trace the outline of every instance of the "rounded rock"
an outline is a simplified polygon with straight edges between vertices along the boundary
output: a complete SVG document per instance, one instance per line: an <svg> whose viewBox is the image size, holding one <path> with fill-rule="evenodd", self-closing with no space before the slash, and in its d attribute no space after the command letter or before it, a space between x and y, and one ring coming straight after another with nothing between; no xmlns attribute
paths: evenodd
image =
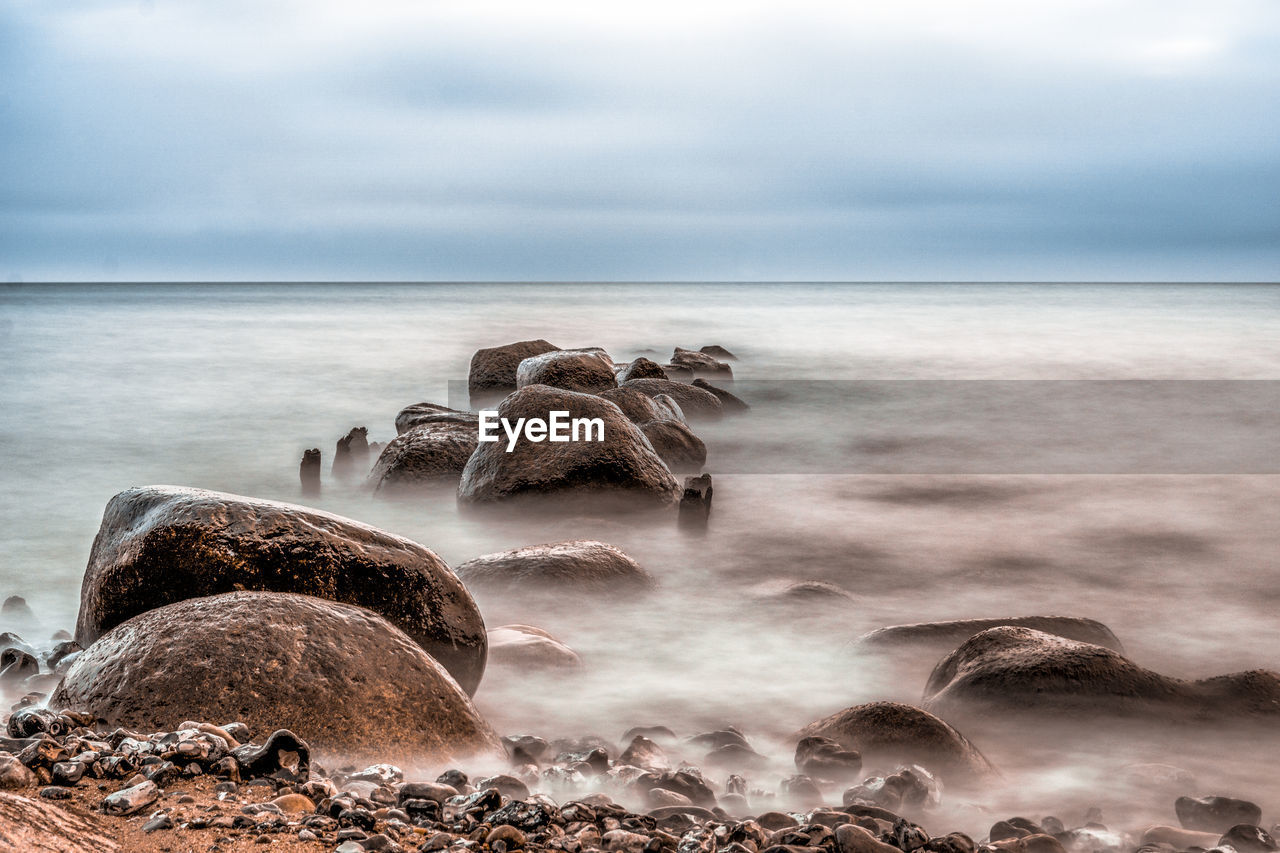
<svg viewBox="0 0 1280 853"><path fill-rule="evenodd" d="M55 696L54 706L81 708L114 724L142 731L166 731L182 719L238 719L260 733L286 727L314 749L382 760L400 753L426 760L445 760L461 755L500 752L499 740L446 670L408 636L379 615L356 607L301 595L265 592L239 592L177 602L136 616L105 634L70 666Z"/></svg>
<svg viewBox="0 0 1280 853"><path fill-rule="evenodd" d="M86 648L103 633L137 614L185 599L243 590L299 593L367 608L381 615L407 633L448 670L467 692L474 692L483 674L486 654L485 626L475 602L447 564L425 546L353 520L295 505L197 489L153 485L119 493L108 504L83 578L76 640Z"/></svg>

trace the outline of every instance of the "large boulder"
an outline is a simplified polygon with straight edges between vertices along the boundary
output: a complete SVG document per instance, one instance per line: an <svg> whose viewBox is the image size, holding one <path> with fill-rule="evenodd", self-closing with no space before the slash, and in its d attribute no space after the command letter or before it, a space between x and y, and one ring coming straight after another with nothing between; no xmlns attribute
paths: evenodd
<svg viewBox="0 0 1280 853"><path fill-rule="evenodd" d="M517 388L539 385L586 393L597 393L609 388L617 387L612 361L605 352L597 350L564 350L545 353L525 359L518 366L516 378Z"/></svg>
<svg viewBox="0 0 1280 853"><path fill-rule="evenodd" d="M55 694L54 706L88 711L114 725L145 731L169 731L182 720L242 721L259 734L287 728L321 752L385 759L396 755L435 763L498 749L499 741L454 679L410 637L377 614L361 608L302 595L267 592L237 592L177 602L136 616L103 635L70 666Z"/></svg>
<svg viewBox="0 0 1280 853"><path fill-rule="evenodd" d="M897 625L880 628L863 635L853 642L859 651L872 652L885 652L899 650L916 650L932 655L935 659L951 651L977 633L995 627L1005 626L1030 628L1070 639L1101 646L1123 653L1123 647L1119 640L1107 626L1093 619L1061 616L1025 616L1004 618L951 620Z"/></svg>
<svg viewBox="0 0 1280 853"><path fill-rule="evenodd" d="M441 405L428 402L421 402L406 407L397 414L395 421L397 433L402 434L417 426L429 423L447 423L465 425L470 425L474 432L478 423L478 415L474 412L454 409Z"/></svg>
<svg viewBox="0 0 1280 853"><path fill-rule="evenodd" d="M1134 716L1148 723L1159 721L1273 719L1280 713L1280 674L1258 670L1190 682L1166 676L1140 666L1114 650L1023 627L996 627L977 633L937 664L925 689L925 707L947 716L991 718L994 713L1008 720L1012 714L1047 715L1058 719L1082 721L1103 716Z"/></svg>
<svg viewBox="0 0 1280 853"><path fill-rule="evenodd" d="M443 484L455 486L478 442L478 422L469 423L446 421L421 423L391 440L382 451L368 478L375 494L395 494Z"/></svg>
<svg viewBox="0 0 1280 853"><path fill-rule="evenodd" d="M486 653L485 626L473 599L445 562L422 545L350 519L294 505L191 488L155 485L121 492L108 503L90 557L82 585L76 640L86 648L106 631L137 614L184 599L240 590L294 592L361 606L377 612L403 630L439 661L468 692L474 692L483 673Z"/></svg>
<svg viewBox="0 0 1280 853"><path fill-rule="evenodd" d="M709 391L676 381L656 379L635 379L625 383L620 387L635 388L653 398L664 393L674 399L688 418L714 419L723 416L723 405L720 399Z"/></svg>
<svg viewBox="0 0 1280 853"><path fill-rule="evenodd" d="M522 433L510 453L505 435L498 442L481 442L467 464L459 483L458 500L467 505L495 505L516 499L542 501L577 502L589 510L624 508L659 508L673 505L681 494L675 478L641 432L615 404L596 396L533 384L506 397L498 407L498 415L514 424L521 418L549 419L551 411L568 411L570 418L600 419L603 424L603 441L531 441Z"/></svg>
<svg viewBox="0 0 1280 853"><path fill-rule="evenodd" d="M909 705L891 702L876 702L851 707L808 725L798 733L798 738L823 737L831 739L847 750L858 751L867 766L883 765L887 770L896 764L920 764L948 781L963 784L980 781L995 772L985 756L955 728L929 712Z"/></svg>
<svg viewBox="0 0 1280 853"><path fill-rule="evenodd" d="M524 359L557 350L555 346L544 340L537 339L477 350L471 359L469 373L468 386L470 394L500 392L507 392L515 389L517 368Z"/></svg>
<svg viewBox="0 0 1280 853"><path fill-rule="evenodd" d="M533 545L479 557L458 565L457 574L469 587L519 593L630 594L653 587L654 581L651 575L621 549L600 541L574 540L549 544Z"/></svg>
<svg viewBox="0 0 1280 853"><path fill-rule="evenodd" d="M720 400L725 413L741 413L749 410L750 406L740 398L726 390L714 385L702 378L697 378L692 381L692 386L706 391L714 395Z"/></svg>
<svg viewBox="0 0 1280 853"><path fill-rule="evenodd" d="M583 662L577 653L546 631L532 626L514 624L499 627L489 631L490 666L506 666L523 671L536 670L569 670L581 668Z"/></svg>
<svg viewBox="0 0 1280 853"><path fill-rule="evenodd" d="M639 427L655 450L671 471L678 473L698 472L706 464L707 450L705 443L683 422L670 419L659 419L640 423Z"/></svg>

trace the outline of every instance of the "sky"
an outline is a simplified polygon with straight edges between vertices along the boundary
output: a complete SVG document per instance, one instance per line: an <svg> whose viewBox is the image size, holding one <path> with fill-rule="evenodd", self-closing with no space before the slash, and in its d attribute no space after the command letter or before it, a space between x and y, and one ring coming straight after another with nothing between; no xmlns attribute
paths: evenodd
<svg viewBox="0 0 1280 853"><path fill-rule="evenodd" d="M0 280L1280 280L1280 4L1272 0L826 2L625 2L234 0L0 0Z"/></svg>

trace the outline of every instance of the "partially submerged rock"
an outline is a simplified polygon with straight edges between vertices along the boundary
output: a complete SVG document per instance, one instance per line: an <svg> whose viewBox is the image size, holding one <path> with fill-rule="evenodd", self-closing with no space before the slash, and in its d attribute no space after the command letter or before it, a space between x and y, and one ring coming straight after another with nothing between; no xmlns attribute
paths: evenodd
<svg viewBox="0 0 1280 853"><path fill-rule="evenodd" d="M652 588L655 580L637 562L616 546L592 540L574 540L564 542L528 546L476 558L458 565L458 576L470 587L522 593L552 592L556 594L628 594Z"/></svg>
<svg viewBox="0 0 1280 853"><path fill-rule="evenodd" d="M647 358L638 357L618 371L616 375L618 384L634 379L648 378L667 379L668 377L661 366Z"/></svg>
<svg viewBox="0 0 1280 853"><path fill-rule="evenodd" d="M471 394L515 391L517 368L524 359L557 350L556 346L542 339L537 339L477 350L472 357L469 370L468 387Z"/></svg>
<svg viewBox="0 0 1280 853"><path fill-rule="evenodd" d="M406 407L399 412L395 419L397 434L402 434L418 426L429 423L436 423L468 425L475 431L478 423L478 414L471 411L458 410L430 402L421 402Z"/></svg>
<svg viewBox="0 0 1280 853"><path fill-rule="evenodd" d="M441 485L455 486L478 443L478 427L476 421L466 422L443 420L421 422L390 441L382 451L369 476L369 482L375 494L400 494Z"/></svg>
<svg viewBox="0 0 1280 853"><path fill-rule="evenodd" d="M466 505L497 505L519 499L523 502L574 502L586 510L656 508L668 507L678 499L678 483L639 429L612 403L597 396L532 384L508 396L498 407L499 416L513 423L522 418L550 419L550 411L568 411L570 418L600 419L603 425L603 441L533 442L521 435L510 453L506 441L479 443L462 474L458 492L459 502Z"/></svg>
<svg viewBox="0 0 1280 853"><path fill-rule="evenodd" d="M721 402L725 413L740 413L751 409L747 403L728 391L714 385L702 378L697 378L692 381L692 386L706 391L716 396Z"/></svg>
<svg viewBox="0 0 1280 853"><path fill-rule="evenodd" d="M1123 647L1119 640L1107 626L1093 619L1050 615L1000 618L950 620L897 625L876 629L859 637L855 642L859 651L890 651L900 649L910 649L940 656L954 649L976 634L991 628L1005 626L1030 628L1070 639L1102 646L1123 654Z"/></svg>
<svg viewBox="0 0 1280 853"><path fill-rule="evenodd" d="M450 671L467 692L475 691L485 667L485 634L483 621L471 596L444 561L420 544L349 519L294 505L196 489L154 485L121 492L108 503L83 580L76 639L85 648L106 631L137 614L183 599L244 589L300 593L370 608L401 628Z"/></svg>
<svg viewBox="0 0 1280 853"><path fill-rule="evenodd" d="M955 728L929 712L912 706L893 702L874 702L851 707L810 724L798 733L801 738L820 736L831 739L847 750L859 752L865 764L919 764L949 781L971 783L990 777L994 770L984 755Z"/></svg>
<svg viewBox="0 0 1280 853"><path fill-rule="evenodd" d="M732 370L730 366L705 353L676 347L671 358L671 364L688 369L696 376L717 376L725 378L732 378Z"/></svg>
<svg viewBox="0 0 1280 853"><path fill-rule="evenodd" d="M707 461L707 449L705 443L694 434L687 425L680 421L669 419L647 421L639 424L641 430L649 441L655 451L673 473L699 472Z"/></svg>
<svg viewBox="0 0 1280 853"><path fill-rule="evenodd" d="M599 393L600 397L613 403L634 423L638 424L662 418L666 413L652 397L635 388L627 387L616 387L607 389Z"/></svg>
<svg viewBox="0 0 1280 853"><path fill-rule="evenodd" d="M518 367L516 377L516 388L540 385L593 394L617 386L612 361L605 352L594 350L562 350L542 354L524 359Z"/></svg>
<svg viewBox="0 0 1280 853"><path fill-rule="evenodd" d="M489 631L489 666L508 666L522 670L575 669L582 667L582 660L576 652L544 630L526 625L505 625Z"/></svg>
<svg viewBox="0 0 1280 853"><path fill-rule="evenodd" d="M636 379L624 383L621 387L634 388L652 397L665 394L674 399L688 418L716 419L723 415L724 408L720 399L709 391L676 381L656 379Z"/></svg>
<svg viewBox="0 0 1280 853"><path fill-rule="evenodd" d="M1189 682L1166 676L1142 667L1112 649L1072 640L1025 627L998 627L979 632L937 664L925 690L925 707L950 716L1043 714L1082 722L1102 716L1135 716L1145 721L1274 719L1280 712L1280 674L1258 670Z"/></svg>
<svg viewBox="0 0 1280 853"><path fill-rule="evenodd" d="M239 720L258 731L288 728L316 748L345 754L410 755L430 762L497 749L498 741L465 694L443 668L404 633L371 611L301 595L266 592L238 592L177 602L136 616L103 635L70 666L54 698L54 706L83 709L115 725L146 731L162 730L186 719Z"/></svg>

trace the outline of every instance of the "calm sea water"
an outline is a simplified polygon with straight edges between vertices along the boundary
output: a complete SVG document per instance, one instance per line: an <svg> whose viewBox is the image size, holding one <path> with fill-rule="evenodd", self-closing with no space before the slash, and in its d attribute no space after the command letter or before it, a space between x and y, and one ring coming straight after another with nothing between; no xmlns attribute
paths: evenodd
<svg viewBox="0 0 1280 853"><path fill-rule="evenodd" d="M885 671L850 657L844 642L880 625L934 618L1064 612L1107 622L1140 662L1172 674L1196 677L1250 667L1280 667L1275 610L1280 601L1280 495L1267 444L1277 429L1272 380L1280 380L1280 287L1252 285L465 285L6 286L0 293L0 595L25 595L46 633L74 626L81 577L104 504L129 486L167 482L300 502L296 465L304 447L324 449L326 476L335 440L356 424L386 442L399 408L420 401L445 402L476 348L541 336L562 347L603 346L619 361L714 343L734 350L740 389L757 406L749 417L702 428L716 480L715 522L708 537L694 540L617 519L481 520L458 515L448 493L395 504L375 500L360 488L328 482L317 506L381 526L426 544L452 564L500 548L586 535L615 542L632 552L662 583L657 597L607 610L585 604L533 612L522 602L480 600L490 626L520 621L550 629L584 655L588 671L577 679L488 678L477 700L502 731L552 735L596 731L616 739L631 724L666 724L679 731L736 722L765 743L840 707L870 698L919 699L923 674ZM1045 451L1071 444L1057 411L1096 422L1143 390L1102 397L1086 382L1064 399L1049 380L1220 380L1180 386L1158 419L1119 439L1101 437L1056 469ZM780 615L759 603L759 596L791 579L824 579L848 589L857 605L834 614ZM1059 401L1029 420L1026 411L1047 400Z"/></svg>

